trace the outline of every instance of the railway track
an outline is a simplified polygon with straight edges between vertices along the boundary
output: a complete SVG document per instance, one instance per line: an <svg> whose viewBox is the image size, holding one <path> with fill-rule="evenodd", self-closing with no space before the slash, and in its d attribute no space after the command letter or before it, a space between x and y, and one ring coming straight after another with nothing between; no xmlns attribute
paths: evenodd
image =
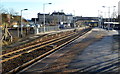
<svg viewBox="0 0 120 74"><path fill-rule="evenodd" d="M76 39L87 32L91 30L91 28L89 28L76 32L71 33L67 35L63 36L53 39L43 42L44 43L39 43L39 42L36 44L26 47L23 48L18 50L14 51L1 55L0 54L0 58L2 58L2 60L0 62L2 63L3 67L3 73L13 73L17 72L27 66L42 58L56 50L70 42Z"/></svg>
<svg viewBox="0 0 120 74"><path fill-rule="evenodd" d="M59 41L67 37L68 35L68 37L72 35L73 34L74 36L75 33L71 33L71 34L60 37L53 39L40 43L35 44L27 47L25 47L21 49L11 52L1 55L0 54L0 58L4 59L1 61L0 62L1 63L6 62L7 61L18 57L25 53L29 53L33 51L44 47ZM56 40L57 40L57 41L56 42Z"/></svg>
<svg viewBox="0 0 120 74"><path fill-rule="evenodd" d="M32 42L28 41L28 42L23 41L19 46L15 46L11 48L13 49L9 48L6 52L6 50L4 50L3 49L2 54L4 54L14 51L25 48L26 47L30 47L28 46L34 45L39 43L43 43L52 39L57 38L61 36L63 36L73 33L73 31L69 31L65 32L64 33L62 32L54 34L46 34L41 36L36 39L31 41ZM31 36L30 38L32 38Z"/></svg>

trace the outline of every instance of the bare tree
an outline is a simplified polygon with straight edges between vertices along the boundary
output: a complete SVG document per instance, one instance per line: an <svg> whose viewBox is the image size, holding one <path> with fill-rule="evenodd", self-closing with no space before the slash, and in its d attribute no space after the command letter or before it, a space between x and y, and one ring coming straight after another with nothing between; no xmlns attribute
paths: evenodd
<svg viewBox="0 0 120 74"><path fill-rule="evenodd" d="M17 12L12 8L9 8L7 9L3 7L5 6L1 5L0 6L0 13L13 15L16 15Z"/></svg>
<svg viewBox="0 0 120 74"><path fill-rule="evenodd" d="M0 5L0 13L4 14L8 14L8 9L4 8L4 6L2 5Z"/></svg>
<svg viewBox="0 0 120 74"><path fill-rule="evenodd" d="M4 7L2 6L4 5L0 5L0 13L5 13L6 11Z"/></svg>
<svg viewBox="0 0 120 74"><path fill-rule="evenodd" d="M12 15L16 15L17 12L12 8L9 8L8 11L8 13Z"/></svg>
<svg viewBox="0 0 120 74"><path fill-rule="evenodd" d="M10 20L8 20L12 17L10 16L13 15L15 11L13 9L9 9L9 10L4 8L3 6L0 6L0 14L9 14L9 18L8 16L4 18L3 19L3 15L1 15L0 19L1 17L1 21L0 22L2 22L1 24L3 25L3 29L2 38L0 38L0 41L2 41L2 44L8 45L6 44L11 43L13 38L8 29L8 25L10 24ZM5 22L3 24L2 20L3 21Z"/></svg>

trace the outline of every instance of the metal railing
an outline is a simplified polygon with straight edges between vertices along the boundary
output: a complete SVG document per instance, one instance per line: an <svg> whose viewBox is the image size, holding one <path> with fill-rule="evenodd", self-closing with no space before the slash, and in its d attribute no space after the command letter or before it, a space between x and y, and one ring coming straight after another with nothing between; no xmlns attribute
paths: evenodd
<svg viewBox="0 0 120 74"><path fill-rule="evenodd" d="M59 29L60 31L59 26L46 26L46 27L34 28L35 34L41 33L44 32L55 31L59 31Z"/></svg>

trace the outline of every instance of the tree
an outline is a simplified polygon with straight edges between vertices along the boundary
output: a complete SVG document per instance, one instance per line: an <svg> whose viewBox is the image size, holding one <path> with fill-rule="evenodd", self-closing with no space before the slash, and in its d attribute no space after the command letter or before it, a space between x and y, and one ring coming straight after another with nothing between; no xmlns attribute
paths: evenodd
<svg viewBox="0 0 120 74"><path fill-rule="evenodd" d="M0 5L0 13L2 14L4 14L2 13L7 14L8 10L7 12L7 8L6 10L3 5Z"/></svg>
<svg viewBox="0 0 120 74"><path fill-rule="evenodd" d="M0 6L0 13L2 14L6 14L15 15L19 14L12 8L9 8L7 9L3 7L5 6L1 5Z"/></svg>
<svg viewBox="0 0 120 74"><path fill-rule="evenodd" d="M13 12L11 8L10 10L12 11L9 11L2 6L0 6L0 16L1 14L0 20L1 18L0 23L2 24L3 28L2 38L0 38L0 42L1 40L2 42L1 41L0 44L4 44L2 45L6 44L7 46L7 44L12 42L13 38L8 29L8 25L10 25L10 23L11 15L12 15L14 11Z"/></svg>

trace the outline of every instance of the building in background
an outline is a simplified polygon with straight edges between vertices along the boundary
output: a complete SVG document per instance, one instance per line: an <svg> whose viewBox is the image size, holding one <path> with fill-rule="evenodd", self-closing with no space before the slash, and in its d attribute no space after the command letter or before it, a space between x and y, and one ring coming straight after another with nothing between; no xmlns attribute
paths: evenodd
<svg viewBox="0 0 120 74"><path fill-rule="evenodd" d="M46 25L53 25L64 24L68 24L72 23L73 19L73 15L71 14L66 14L63 12L54 12L51 14L45 14L45 21ZM35 24L36 21L36 24L43 24L44 22L44 14L40 13L37 14L38 17L36 18L32 18L32 22L33 20Z"/></svg>
<svg viewBox="0 0 120 74"><path fill-rule="evenodd" d="M40 13L38 13L38 20L35 21L39 24L43 24L44 22L44 14ZM52 20L51 18L52 18L50 14L45 14L45 22L46 24L50 24ZM36 19L37 19L37 18L36 17Z"/></svg>
<svg viewBox="0 0 120 74"><path fill-rule="evenodd" d="M75 22L77 27L82 26L87 26L85 25L89 26L87 25L94 26L98 26L98 22L99 18L97 17L87 17L78 16L74 17L74 22Z"/></svg>
<svg viewBox="0 0 120 74"><path fill-rule="evenodd" d="M51 14L52 18L52 22L55 24L61 24L66 23L66 14L63 12L54 12Z"/></svg>
<svg viewBox="0 0 120 74"><path fill-rule="evenodd" d="M74 16L71 14L65 14L63 11L59 12L55 12L54 10L54 12L50 14L49 12L49 14L45 14L45 21L46 25L45 23L46 27L48 24L49 26L52 25L52 26L55 25L53 26L58 25L63 25L69 27L67 26L76 27L87 26L85 25L90 26L98 26L98 25L101 20L103 26L104 20L109 20L106 18L107 19L98 20L101 18L97 17L86 17L78 16ZM36 14L39 16L36 18L32 18L32 20L34 23L35 24L43 25L44 21L44 14L40 13Z"/></svg>

